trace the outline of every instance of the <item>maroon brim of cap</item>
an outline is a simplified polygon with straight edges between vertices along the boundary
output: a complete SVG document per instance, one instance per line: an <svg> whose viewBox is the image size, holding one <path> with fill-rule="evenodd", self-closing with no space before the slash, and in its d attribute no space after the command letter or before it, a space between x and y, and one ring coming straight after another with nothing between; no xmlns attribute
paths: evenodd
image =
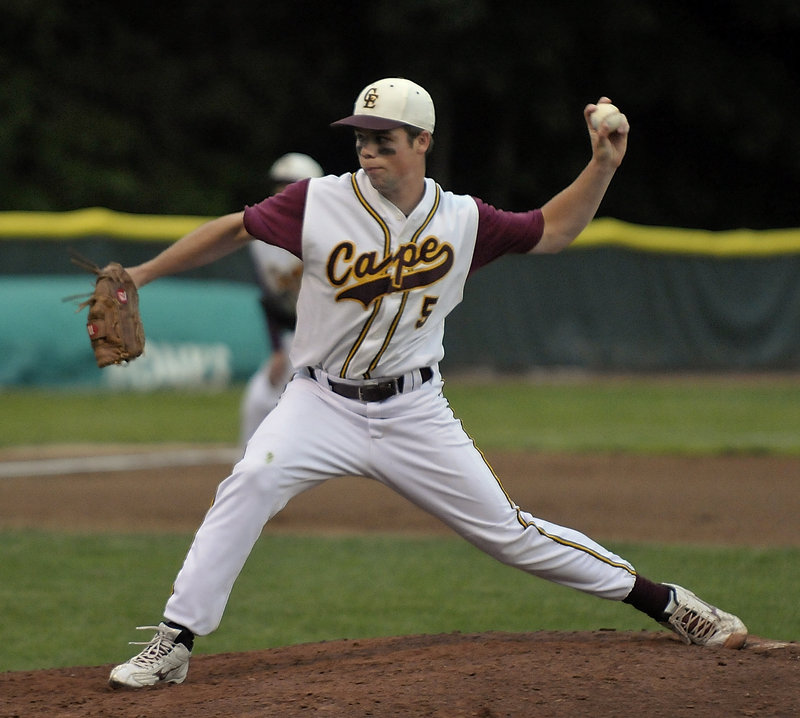
<svg viewBox="0 0 800 718"><path fill-rule="evenodd" d="M404 123L376 116L356 114L331 123L331 126L348 126L362 129L377 130L388 130L403 126Z"/></svg>

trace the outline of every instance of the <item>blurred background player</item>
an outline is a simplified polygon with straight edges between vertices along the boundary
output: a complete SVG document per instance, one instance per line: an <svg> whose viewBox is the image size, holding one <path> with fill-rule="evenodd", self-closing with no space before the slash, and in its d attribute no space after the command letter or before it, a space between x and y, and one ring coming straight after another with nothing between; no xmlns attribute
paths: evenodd
<svg viewBox="0 0 800 718"><path fill-rule="evenodd" d="M257 281L261 292L260 302L266 323L267 333L271 346L271 354L246 385L241 407L240 445L244 446L263 419L275 406L293 372L288 356L296 321L296 305L302 271L302 262L289 252L267 243L254 241L249 244ZM308 155L294 152L283 155L270 167L271 194L278 194L289 184L304 179L322 177L324 173L320 165Z"/></svg>

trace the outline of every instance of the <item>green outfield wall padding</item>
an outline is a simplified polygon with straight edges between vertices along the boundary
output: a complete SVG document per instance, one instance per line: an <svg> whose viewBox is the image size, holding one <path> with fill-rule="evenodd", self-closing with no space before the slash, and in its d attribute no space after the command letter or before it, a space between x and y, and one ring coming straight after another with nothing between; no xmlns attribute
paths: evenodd
<svg viewBox="0 0 800 718"><path fill-rule="evenodd" d="M71 238L101 236L129 241L175 240L211 218L196 216L142 215L118 212L103 208L96 207L64 212L0 212L0 238L30 238L54 241L63 241Z"/></svg>
<svg viewBox="0 0 800 718"><path fill-rule="evenodd" d="M605 248L543 256L505 257L475 273L468 281L464 300L449 319L446 335L446 366L485 367L516 372L538 367L571 367L598 370L795 370L800 368L800 255L759 258L716 258L657 254Z"/></svg>
<svg viewBox="0 0 800 718"><path fill-rule="evenodd" d="M64 302L62 298L91 291L93 284L89 274L72 276L4 277L0 282L0 387L31 386L76 387L94 386L120 390L151 390L165 388L218 388L246 380L270 354L256 288L247 284L216 280L200 281L168 278L143 288L140 294L140 308L147 335L144 355L129 364L97 369L85 329L87 309L76 311L79 300Z"/></svg>
<svg viewBox="0 0 800 718"><path fill-rule="evenodd" d="M800 228L761 230L738 229L722 231L637 225L610 218L598 218L593 221L571 247L570 251L587 248L622 247L637 251L716 256L759 256L800 253ZM0 212L0 241L26 240L56 242L99 237L128 242L174 241L211 218L202 216L138 215L96 207L64 212Z"/></svg>
<svg viewBox="0 0 800 718"><path fill-rule="evenodd" d="M591 248L625 248L635 251L696 256L725 257L758 257L800 253L800 228L761 230L757 231L746 229L720 231L648 226L632 224L609 218L600 218L593 221L571 246L570 251Z"/></svg>
<svg viewBox="0 0 800 718"><path fill-rule="evenodd" d="M478 271L467 283L464 301L448 319L444 368L510 371L565 367L602 371L727 370L800 370L800 229L718 232L633 225L611 219L596 219L570 249L557 255L505 257ZM144 307L157 315L148 317L151 367L139 361L113 372L113 382L86 361L88 345L71 309L60 304L60 298L91 287L92 277L70 263L69 252L74 249L100 265L115 259L127 266L144 261L208 218L136 216L96 208L68 213L0 213L0 385L105 381L119 387L178 382L178 365L193 366L190 382L209 383L242 380L257 367L266 349L249 252L239 251L216 263L145 287ZM44 363L45 346L54 336L66 337L63 360ZM192 326L191 337L171 341ZM165 302L149 299L165 291Z"/></svg>

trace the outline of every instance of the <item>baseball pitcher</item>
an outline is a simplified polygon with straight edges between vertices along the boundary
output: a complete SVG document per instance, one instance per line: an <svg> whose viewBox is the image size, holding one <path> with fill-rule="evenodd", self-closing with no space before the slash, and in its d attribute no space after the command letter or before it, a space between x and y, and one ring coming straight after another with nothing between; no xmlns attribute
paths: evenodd
<svg viewBox="0 0 800 718"><path fill-rule="evenodd" d="M275 407L252 434L242 457L218 488L215 499L196 534L169 597L155 634L138 655L111 670L110 685L136 687L185 680L194 639L217 629L233 586L264 525L297 494L338 477L357 475L379 481L444 522L460 536L499 561L538 577L602 598L627 603L674 631L687 643L741 648L748 633L742 620L707 603L682 587L648 580L627 561L581 533L539 518L515 503L449 407L439 369L445 318L460 303L469 275L500 256L517 253L544 254L564 250L591 221L627 149L629 125L624 115L613 130L603 121L595 129L590 116L608 97L583 108L592 156L575 181L539 208L519 213L499 210L472 196L450 193L426 175L426 157L433 146L434 104L427 90L404 78L386 78L368 84L357 96L352 114L333 124L352 131L359 168L355 172L300 181L255 205L204 224L149 261L127 270L139 288L159 278L211 262L256 240L280 247L303 261L291 362L298 369Z"/></svg>

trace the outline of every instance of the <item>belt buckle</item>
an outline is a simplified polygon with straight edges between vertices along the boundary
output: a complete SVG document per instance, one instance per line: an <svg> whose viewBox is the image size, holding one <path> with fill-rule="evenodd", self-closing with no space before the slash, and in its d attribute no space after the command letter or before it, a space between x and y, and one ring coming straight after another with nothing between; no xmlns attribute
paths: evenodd
<svg viewBox="0 0 800 718"><path fill-rule="evenodd" d="M398 383L396 378L387 380L370 382L364 384L358 385L358 396L361 401L368 402L382 401L398 393Z"/></svg>

